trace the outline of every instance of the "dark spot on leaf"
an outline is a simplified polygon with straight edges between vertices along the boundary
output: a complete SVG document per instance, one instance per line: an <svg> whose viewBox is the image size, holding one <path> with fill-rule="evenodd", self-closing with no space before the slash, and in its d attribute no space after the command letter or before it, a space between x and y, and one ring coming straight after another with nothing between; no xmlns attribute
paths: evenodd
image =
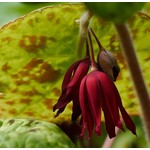
<svg viewBox="0 0 150 150"><path fill-rule="evenodd" d="M37 90L33 88L32 90L24 91L20 92L22 95L32 97L32 96L40 94Z"/></svg>
<svg viewBox="0 0 150 150"><path fill-rule="evenodd" d="M128 87L129 92L130 91L133 91L133 89L134 91L133 86L132 86Z"/></svg>
<svg viewBox="0 0 150 150"><path fill-rule="evenodd" d="M56 42L57 41L55 37L48 37L48 41L49 40L53 42Z"/></svg>
<svg viewBox="0 0 150 150"><path fill-rule="evenodd" d="M15 81L16 86L17 85L21 85L25 84L26 85L30 84L30 81L29 80L17 79Z"/></svg>
<svg viewBox="0 0 150 150"><path fill-rule="evenodd" d="M19 78L18 77L18 74L11 74L11 77L15 79Z"/></svg>
<svg viewBox="0 0 150 150"><path fill-rule="evenodd" d="M34 112L30 111L25 112L25 114L29 116L34 116Z"/></svg>
<svg viewBox="0 0 150 150"><path fill-rule="evenodd" d="M30 25L28 26L33 26L33 20L31 19L29 19L27 23Z"/></svg>
<svg viewBox="0 0 150 150"><path fill-rule="evenodd" d="M53 99L45 99L43 102L47 108L48 109L52 109L53 107L53 103L51 103L55 100Z"/></svg>
<svg viewBox="0 0 150 150"><path fill-rule="evenodd" d="M61 20L60 18L57 18L55 22L55 24L59 24Z"/></svg>
<svg viewBox="0 0 150 150"><path fill-rule="evenodd" d="M32 69L36 67L43 62L43 60L39 58L32 58L23 68L27 70L27 71L31 71Z"/></svg>
<svg viewBox="0 0 150 150"><path fill-rule="evenodd" d="M6 72L12 68L7 64L9 63L5 63L2 67L2 71Z"/></svg>
<svg viewBox="0 0 150 150"><path fill-rule="evenodd" d="M134 93L130 93L132 94L128 94L128 98L131 99L135 98L136 97Z"/></svg>
<svg viewBox="0 0 150 150"><path fill-rule="evenodd" d="M9 113L13 115L17 114L16 113L16 109L12 109L8 111L10 112Z"/></svg>
<svg viewBox="0 0 150 150"><path fill-rule="evenodd" d="M20 103L27 104L29 104L31 101L31 99L27 98L22 98L20 101Z"/></svg>
<svg viewBox="0 0 150 150"><path fill-rule="evenodd" d="M148 33L149 35L150 31L150 28L149 27L145 29L144 32L144 33Z"/></svg>
<svg viewBox="0 0 150 150"><path fill-rule="evenodd" d="M15 101L13 100L9 101L6 101L6 104L10 105L14 105L15 103Z"/></svg>
<svg viewBox="0 0 150 150"><path fill-rule="evenodd" d="M49 120L49 116L43 115L41 115L40 118L42 118L44 120ZM52 109L52 108L51 107L51 109Z"/></svg>
<svg viewBox="0 0 150 150"><path fill-rule="evenodd" d="M59 89L56 87L52 89L52 91L56 96L60 96L60 89Z"/></svg>
<svg viewBox="0 0 150 150"><path fill-rule="evenodd" d="M55 13L53 12L51 12L47 14L47 19L51 21L55 19Z"/></svg>
<svg viewBox="0 0 150 150"><path fill-rule="evenodd" d="M34 19L36 23L39 23L40 22L40 18L39 17L35 17Z"/></svg>
<svg viewBox="0 0 150 150"><path fill-rule="evenodd" d="M41 83L53 82L57 80L60 74L60 70L55 70L48 62L44 62L40 67L38 71L37 70L37 74L31 74L30 77L31 78Z"/></svg>
<svg viewBox="0 0 150 150"><path fill-rule="evenodd" d="M29 120L29 122L23 126L31 127L34 121L35 120Z"/></svg>
<svg viewBox="0 0 150 150"><path fill-rule="evenodd" d="M121 53L116 53L116 57L119 64L120 63L124 66L120 69L126 69L127 67L126 63L124 62L126 62L122 53L120 52Z"/></svg>
<svg viewBox="0 0 150 150"><path fill-rule="evenodd" d="M16 88L12 89L11 90L12 93L17 93L18 89Z"/></svg>
<svg viewBox="0 0 150 150"><path fill-rule="evenodd" d="M12 119L8 121L8 124L12 125L15 121L16 120Z"/></svg>
<svg viewBox="0 0 150 150"><path fill-rule="evenodd" d="M134 108L132 107L136 106L135 102L131 101L133 102L130 102L128 106L130 108ZM130 115L131 115L131 114L130 113Z"/></svg>
<svg viewBox="0 0 150 150"><path fill-rule="evenodd" d="M38 49L44 49L46 45L47 37L45 36L39 36L39 37L35 35L29 35L31 36L27 35L25 36L23 36L21 40L19 42L19 46L23 48L28 52L32 53L36 53L40 50Z"/></svg>
<svg viewBox="0 0 150 150"><path fill-rule="evenodd" d="M35 121L34 124L41 124L41 122L37 121Z"/></svg>
<svg viewBox="0 0 150 150"><path fill-rule="evenodd" d="M29 75L29 71L25 70L22 70L17 73L22 77L25 77Z"/></svg>
<svg viewBox="0 0 150 150"><path fill-rule="evenodd" d="M36 132L42 130L39 128L36 128L28 130L28 132Z"/></svg>
<svg viewBox="0 0 150 150"><path fill-rule="evenodd" d="M131 30L132 36L135 40L136 39L138 31L138 29L133 29Z"/></svg>

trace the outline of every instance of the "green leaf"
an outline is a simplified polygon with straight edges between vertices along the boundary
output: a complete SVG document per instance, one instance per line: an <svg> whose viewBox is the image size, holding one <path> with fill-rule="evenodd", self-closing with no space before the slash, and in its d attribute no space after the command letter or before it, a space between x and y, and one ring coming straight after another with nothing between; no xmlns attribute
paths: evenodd
<svg viewBox="0 0 150 150"><path fill-rule="evenodd" d="M138 10L141 10L142 7L143 9L144 3L128 2L110 2L112 3L104 2L103 3L99 2L95 3L91 2L87 2L89 3L85 3L85 4L89 9L90 10L95 14L101 17L102 17L107 20L112 21L116 23L120 23L125 21L130 18L132 14Z"/></svg>
<svg viewBox="0 0 150 150"><path fill-rule="evenodd" d="M0 53L1 58L0 65L1 70L0 71L0 86L1 92L5 94L4 99L0 101L1 108L0 113L4 118L17 116L28 116L33 117L38 119L49 120L54 121L54 114L52 111L52 107L56 102L60 93L60 89L62 80L68 66L75 61L76 57L76 50L78 38L78 33L79 25L74 22L80 17L85 8L81 5L57 5L38 10L20 18L4 26L0 31L1 50ZM70 111L66 110L64 114L58 118L61 120L68 120L68 116L70 115ZM68 110L72 109L68 106ZM55 119L56 122L59 119Z"/></svg>
<svg viewBox="0 0 150 150"><path fill-rule="evenodd" d="M83 4L72 4L66 5L61 5L49 6L30 13L14 21L9 23L0 29L0 90L1 94L0 107L0 114L1 118L20 117L29 117L54 122L61 122L70 120L71 117L72 103L68 105L63 113L59 117L54 119L55 113L52 112L52 107L57 101L61 91L61 84L65 73L70 65L77 60L77 50L79 31L79 26L76 22L86 9ZM121 68L120 74L116 83L125 107L130 115L139 115L139 105L128 69L124 58L120 48L116 33L112 24L94 16L91 22L91 25L104 47L109 50L115 53ZM131 31L137 51L138 58L144 75L144 78L148 86L148 90L150 91L150 83L149 61L150 63L149 52L150 42L146 42L150 40L149 32L150 22L146 11L141 13L135 13L128 22L130 27ZM98 47L95 41L93 41L95 53L95 58L98 53Z"/></svg>
<svg viewBox="0 0 150 150"><path fill-rule="evenodd" d="M62 130L57 126L55 124L37 120L25 119L9 119L1 121L0 132L0 147L3 148L70 148L75 147L75 143L74 145L72 142Z"/></svg>

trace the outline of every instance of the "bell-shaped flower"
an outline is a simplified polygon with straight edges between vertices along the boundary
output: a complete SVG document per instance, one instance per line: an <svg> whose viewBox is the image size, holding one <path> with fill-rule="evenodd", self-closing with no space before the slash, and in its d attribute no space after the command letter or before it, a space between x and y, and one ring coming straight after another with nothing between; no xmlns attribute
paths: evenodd
<svg viewBox="0 0 150 150"><path fill-rule="evenodd" d="M61 113L63 112L67 104L72 100L73 102L73 108L72 121L74 121L78 118L81 113L79 102L79 88L81 81L83 78L88 72L90 64L90 59L88 45L87 46L86 56L85 58L78 61L72 64L67 71L64 77L62 84L62 92L59 98L57 103L54 105L53 110L54 112L57 108L58 110L55 116L56 117Z"/></svg>
<svg viewBox="0 0 150 150"><path fill-rule="evenodd" d="M100 71L94 70L84 77L80 85L79 97L80 105L82 113L82 129L81 136L83 136L85 131L85 129L87 129L89 133L89 139L92 135L93 131L94 128L97 135L101 135L101 114L103 110L105 121L106 129L110 138L112 138L116 136L115 131L115 127L117 127L123 130L124 130L122 124L119 113L119 109L121 113L124 121L127 127L132 133L136 135L136 129L134 124L130 117L124 108L122 104L120 96L116 87L110 77L109 77L104 73Z"/></svg>

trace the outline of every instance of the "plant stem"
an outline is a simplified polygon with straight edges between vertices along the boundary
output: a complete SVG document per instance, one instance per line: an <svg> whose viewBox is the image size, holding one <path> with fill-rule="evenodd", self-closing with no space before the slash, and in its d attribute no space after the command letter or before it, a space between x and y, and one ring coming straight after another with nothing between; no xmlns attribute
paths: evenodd
<svg viewBox="0 0 150 150"><path fill-rule="evenodd" d="M115 24L115 27L118 33L118 35L120 39L121 44L128 66L130 70L131 76L133 80L133 81L139 100L142 112L142 117L144 124L145 131L147 134L148 141L150 144L150 99L142 74L138 61L136 56L135 49L132 42L132 38L131 38L127 24Z"/></svg>
<svg viewBox="0 0 150 150"><path fill-rule="evenodd" d="M99 47L99 51L105 50L98 39L96 35L92 29L91 27L90 30L92 33Z"/></svg>
<svg viewBox="0 0 150 150"><path fill-rule="evenodd" d="M91 18L93 14L89 11L87 11L81 16L80 21L80 28L79 39L78 48L77 53L78 51L78 56L81 56L83 48L85 41L85 40L87 37L88 26Z"/></svg>
<svg viewBox="0 0 150 150"><path fill-rule="evenodd" d="M107 136L102 147L103 148L111 148L115 140L115 137L111 139L110 139L108 135ZM117 135L120 129L118 128L116 128L116 135Z"/></svg>
<svg viewBox="0 0 150 150"><path fill-rule="evenodd" d="M89 30L88 35L90 43L91 54L92 62L92 67L96 67L96 61L95 63L94 53L92 41L90 33L90 32Z"/></svg>

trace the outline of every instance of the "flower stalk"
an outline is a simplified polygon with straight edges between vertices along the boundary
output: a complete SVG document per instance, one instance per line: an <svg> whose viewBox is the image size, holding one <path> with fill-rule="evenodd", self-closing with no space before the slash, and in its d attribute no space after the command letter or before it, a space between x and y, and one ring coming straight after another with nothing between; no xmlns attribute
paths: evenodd
<svg viewBox="0 0 150 150"><path fill-rule="evenodd" d="M92 64L91 62L92 68L96 68L96 64L94 56L94 53L92 41L90 33L90 32L89 30L88 34L90 46L91 54Z"/></svg>
<svg viewBox="0 0 150 150"><path fill-rule="evenodd" d="M148 93L140 67L137 59L134 46L132 42L132 38L131 38L127 24L115 24L115 27L118 33L118 34L120 41L128 66L130 70L131 76L133 80L134 86L136 90L139 100L142 112L142 116L144 124L145 132L147 133L147 137L150 144L150 97Z"/></svg>
<svg viewBox="0 0 150 150"><path fill-rule="evenodd" d="M77 53L78 51L78 56L81 56L84 44L87 37L88 28L90 20L93 15L91 11L86 11L81 17L79 21L80 25L79 38L78 46Z"/></svg>
<svg viewBox="0 0 150 150"><path fill-rule="evenodd" d="M111 148L116 138L115 137L111 139L110 140L109 136L107 136L102 147L103 148ZM120 129L118 128L116 128L116 135L119 133Z"/></svg>
<svg viewBox="0 0 150 150"><path fill-rule="evenodd" d="M100 51L105 50L100 42L92 29L91 27L90 30L92 33L99 47L99 49Z"/></svg>

